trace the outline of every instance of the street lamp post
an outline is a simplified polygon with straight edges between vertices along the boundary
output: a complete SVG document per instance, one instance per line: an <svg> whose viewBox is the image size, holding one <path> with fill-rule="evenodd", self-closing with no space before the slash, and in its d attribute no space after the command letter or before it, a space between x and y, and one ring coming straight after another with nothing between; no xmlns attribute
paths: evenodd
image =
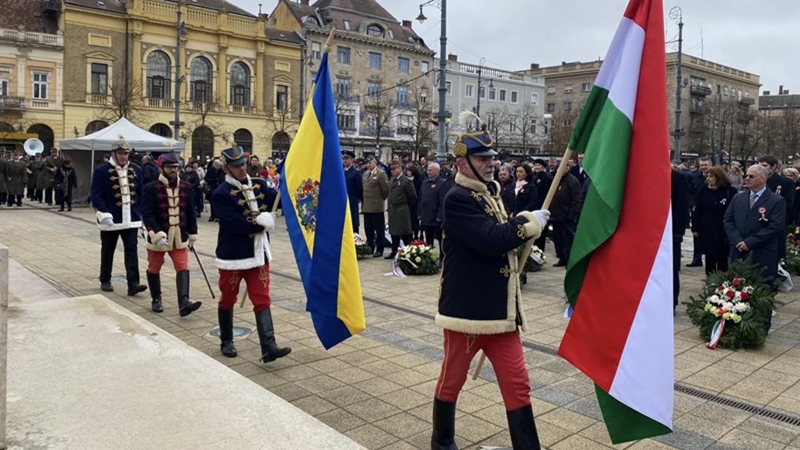
<svg viewBox="0 0 800 450"><path fill-rule="evenodd" d="M181 60L180 56L181 38L187 34L184 24L181 19L182 15L181 6L183 0L179 0L177 10L176 39L176 53L175 57L176 81L174 99L175 116L173 125L174 127L174 141L180 141L180 87L183 79L180 75Z"/></svg>
<svg viewBox="0 0 800 450"><path fill-rule="evenodd" d="M485 64L485 58L481 58L480 61L478 71L477 94L477 102L475 114L480 118L480 106L482 83L482 69ZM490 78L489 83L489 88L491 89L494 87L493 82Z"/></svg>
<svg viewBox="0 0 800 450"><path fill-rule="evenodd" d="M720 165L721 161L721 144L722 140L721 131L721 85L717 84L717 113L716 126L717 124L715 159L715 165Z"/></svg>
<svg viewBox="0 0 800 450"><path fill-rule="evenodd" d="M675 129L673 135L675 140L674 143L673 160L676 164L680 164L681 146L681 138L685 133L681 127L681 106L682 78L682 31L683 27L682 16L682 11L680 7L676 6L671 9L669 14L671 19L679 21L678 25L679 29L678 44L677 69L676 101L675 116Z"/></svg>
<svg viewBox="0 0 800 450"><path fill-rule="evenodd" d="M420 13L417 19L422 24L427 18L423 15L422 7L430 5L438 6L441 11L440 55L439 56L440 63L439 72L439 84L438 88L439 98L439 108L437 116L438 126L438 135L437 160L443 163L447 158L446 135L446 96L447 90L446 83L447 61L447 53L446 46L447 40L446 29L446 0L430 0L420 5Z"/></svg>

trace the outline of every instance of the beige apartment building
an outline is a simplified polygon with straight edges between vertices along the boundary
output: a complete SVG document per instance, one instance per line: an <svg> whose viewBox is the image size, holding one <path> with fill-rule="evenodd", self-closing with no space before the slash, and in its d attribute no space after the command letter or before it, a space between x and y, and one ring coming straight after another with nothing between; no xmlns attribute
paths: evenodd
<svg viewBox="0 0 800 450"><path fill-rule="evenodd" d="M303 36L305 43L303 98L307 99L330 31L335 28L335 38L329 56L330 70L335 95L336 107L342 150L353 150L359 156L374 154L385 160L393 153L408 154L414 156L425 155L435 147L436 130L429 121L437 96L434 87L434 53L414 31L410 20L399 21L376 1L320 0L310 6L308 0L293 1L280 0L271 15L267 25L269 29L278 30Z"/></svg>
<svg viewBox="0 0 800 450"><path fill-rule="evenodd" d="M739 115L741 110L757 110L760 85L760 76L689 55L685 53L682 57L682 76L684 86L681 97L681 128L685 134L681 140L681 154L686 159L693 159L708 153L714 148L713 120L715 116L718 85L720 98L726 109L736 108ZM551 135L554 141L551 146L562 149L567 144L572 127L587 99L602 64L602 60L590 62L563 62L560 66L542 67L533 63L530 69L520 72L525 74L544 78L546 87L544 106L545 113L553 115L553 128ZM675 102L677 75L677 52L666 53L668 104L671 136L675 129Z"/></svg>

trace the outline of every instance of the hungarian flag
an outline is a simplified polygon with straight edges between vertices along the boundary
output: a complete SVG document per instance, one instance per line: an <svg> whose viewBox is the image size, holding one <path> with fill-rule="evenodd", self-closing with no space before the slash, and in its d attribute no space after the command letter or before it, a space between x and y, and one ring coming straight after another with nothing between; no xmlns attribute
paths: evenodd
<svg viewBox="0 0 800 450"><path fill-rule="evenodd" d="M571 252L564 288L573 312L558 353L595 381L597 395L612 442L619 443L671 433L673 411L673 279L669 137L668 132L664 27L662 0L630 0L588 100L571 138L570 149L584 154L583 165L591 181Z"/></svg>

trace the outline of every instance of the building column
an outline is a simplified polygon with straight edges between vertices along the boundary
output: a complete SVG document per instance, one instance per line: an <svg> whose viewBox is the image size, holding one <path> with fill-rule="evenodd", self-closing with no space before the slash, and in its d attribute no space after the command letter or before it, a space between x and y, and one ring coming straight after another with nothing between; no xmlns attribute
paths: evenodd
<svg viewBox="0 0 800 450"><path fill-rule="evenodd" d="M265 52L259 50L257 53L256 68L255 107L259 113L264 113L264 107L264 56Z"/></svg>
<svg viewBox="0 0 800 450"><path fill-rule="evenodd" d="M227 73L227 60L226 53L229 45L221 43L219 46L218 65L219 80L218 87L218 103L221 112L227 112L229 91Z"/></svg>
<svg viewBox="0 0 800 450"><path fill-rule="evenodd" d="M56 103L54 109L59 110L63 110L62 104L63 78L63 63L60 62L56 64Z"/></svg>
<svg viewBox="0 0 800 450"><path fill-rule="evenodd" d="M25 98L25 87L28 83L32 84L32 80L28 80L25 75L26 61L24 58L17 58L17 96ZM32 97L32 90L31 95Z"/></svg>
<svg viewBox="0 0 800 450"><path fill-rule="evenodd" d="M143 98L146 94L147 91L145 83L143 79L142 66L142 46L141 44L142 32L133 32L132 35L133 40L132 47L132 73L131 75L133 86L142 86L138 95L134 95L137 93L137 89L130 89L134 94L133 104L141 106ZM127 76L127 74L123 74L123 76ZM112 76L112 83L114 82Z"/></svg>
<svg viewBox="0 0 800 450"><path fill-rule="evenodd" d="M189 61L187 60L188 54L186 47L188 40L187 36L181 36L180 56L181 60L180 71L177 75L176 82L176 87L179 81L183 76L185 81L180 86L180 97L182 109L186 109L186 103L188 100L188 86L187 67L189 67Z"/></svg>

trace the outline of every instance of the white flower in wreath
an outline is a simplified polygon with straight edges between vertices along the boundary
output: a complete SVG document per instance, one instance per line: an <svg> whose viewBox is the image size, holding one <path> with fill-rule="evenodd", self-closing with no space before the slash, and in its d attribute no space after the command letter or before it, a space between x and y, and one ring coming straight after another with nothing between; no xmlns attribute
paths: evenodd
<svg viewBox="0 0 800 450"><path fill-rule="evenodd" d="M731 302L725 302L723 306L723 309L730 311L733 307L735 305Z"/></svg>
<svg viewBox="0 0 800 450"><path fill-rule="evenodd" d="M719 296L717 295L712 295L712 296L708 298L708 300L710 303L717 304L720 300Z"/></svg>

